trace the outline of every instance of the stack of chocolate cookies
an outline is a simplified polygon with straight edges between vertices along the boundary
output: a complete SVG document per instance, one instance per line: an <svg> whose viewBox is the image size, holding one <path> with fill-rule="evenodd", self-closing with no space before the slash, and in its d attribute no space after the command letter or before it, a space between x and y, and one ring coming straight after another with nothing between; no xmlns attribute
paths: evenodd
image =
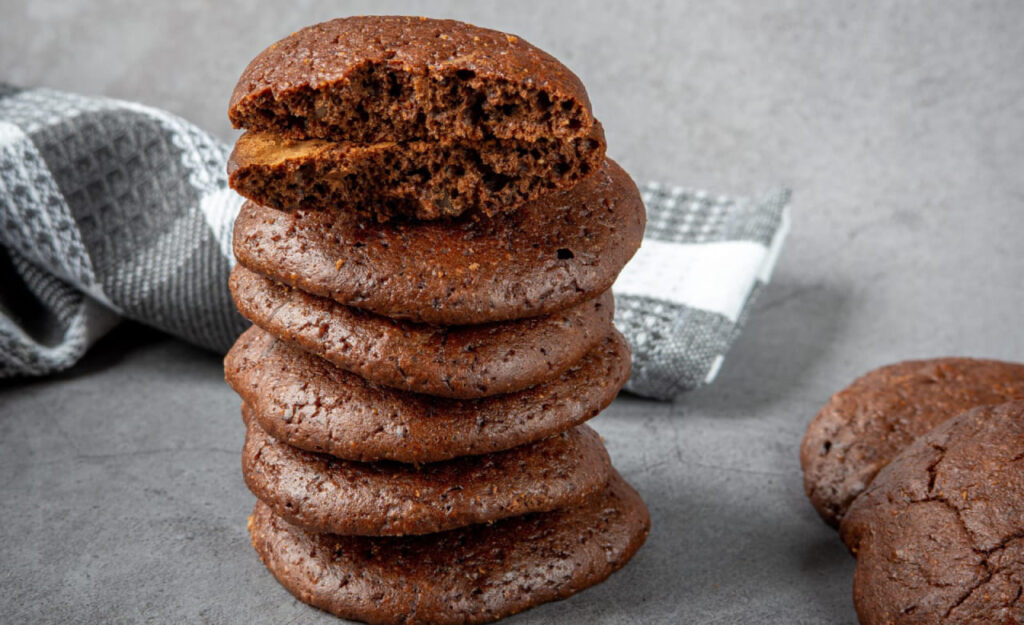
<svg viewBox="0 0 1024 625"><path fill-rule="evenodd" d="M242 398L247 434L243 455L244 478L259 500L250 521L251 540L266 566L297 598L338 615L374 623L482 623L595 585L627 562L646 539L650 521L644 503L613 469L600 437L583 423L608 405L629 376L629 348L612 324L611 283L641 243L645 211L634 183L605 153L604 137L580 81L554 58L513 36L456 22L402 17L362 17L335 20L300 30L259 54L243 73L229 106L233 124L248 131L239 139L228 167L232 186L248 199L235 223L231 290L238 309L253 322L225 358L226 379Z"/></svg>

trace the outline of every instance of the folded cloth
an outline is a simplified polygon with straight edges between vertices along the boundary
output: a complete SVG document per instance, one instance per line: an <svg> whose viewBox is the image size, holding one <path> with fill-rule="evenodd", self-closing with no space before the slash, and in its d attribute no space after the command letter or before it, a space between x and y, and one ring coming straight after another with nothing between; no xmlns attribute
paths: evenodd
<svg viewBox="0 0 1024 625"><path fill-rule="evenodd" d="M121 317L139 321L206 348L224 353L247 324L235 310L226 285L232 264L231 226L243 200L227 187L225 167L229 147L181 118L140 104L42 89L21 89L0 85L0 338L0 378L53 373L71 366ZM712 380L759 290L767 281L785 235L787 192L779 192L760 200L729 198L652 184L641 188L650 220L642 249L616 282L616 322L634 348L634 374L627 389L642 395L665 399Z"/></svg>
<svg viewBox="0 0 1024 625"><path fill-rule="evenodd" d="M224 351L247 325L234 309L226 284L231 265L230 230L241 201L227 186L225 166L228 150L223 143L181 119L157 109L105 98L87 97L44 89L21 90L0 86L0 264L4 275L0 295L0 377L45 374L70 367L118 317L136 320L208 348Z"/></svg>
<svg viewBox="0 0 1024 625"><path fill-rule="evenodd" d="M633 351L633 371L625 389L639 395L666 400L713 381L729 348L741 331L752 305L769 280L789 228L789 190L778 190L760 198L732 197L652 183L640 187L649 218L642 246L615 282L615 324L628 339Z"/></svg>

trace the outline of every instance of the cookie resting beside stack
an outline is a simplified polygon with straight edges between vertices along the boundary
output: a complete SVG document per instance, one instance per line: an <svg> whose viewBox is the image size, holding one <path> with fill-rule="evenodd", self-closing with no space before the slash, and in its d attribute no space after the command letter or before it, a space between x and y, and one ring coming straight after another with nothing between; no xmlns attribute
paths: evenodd
<svg viewBox="0 0 1024 625"><path fill-rule="evenodd" d="M636 188L626 173L604 156L604 137L580 81L554 58L513 36L452 21L402 17L361 17L335 20L300 30L262 52L246 68L231 99L229 115L243 133L229 161L231 186L248 198L235 224L231 289L237 308L255 324L241 336L224 361L227 380L243 399L245 481L259 500L248 524L253 545L274 576L299 599L340 616L375 623L485 623L596 585L629 560L645 541L649 516L640 496L615 472L600 437L583 423L608 406L629 376L629 348L612 324L611 284L640 244L646 215Z"/></svg>
<svg viewBox="0 0 1024 625"><path fill-rule="evenodd" d="M801 450L806 492L824 521L839 528L841 538L857 559L853 590L856 610L862 625L997 624L1024 623L1024 364L964 358L944 358L897 363L869 372L832 397L808 426Z"/></svg>

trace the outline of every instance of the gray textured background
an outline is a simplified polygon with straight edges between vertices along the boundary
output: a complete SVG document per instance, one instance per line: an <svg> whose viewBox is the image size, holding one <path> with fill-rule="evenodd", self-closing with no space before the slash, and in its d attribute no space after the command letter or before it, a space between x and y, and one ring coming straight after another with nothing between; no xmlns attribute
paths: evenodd
<svg viewBox="0 0 1024 625"><path fill-rule="evenodd" d="M635 176L738 193L756 192L780 183L795 188L794 227L776 274L715 384L672 405L622 398L594 421L621 470L650 503L654 526L649 543L630 566L597 589L509 620L516 623L854 623L850 589L853 562L803 497L796 450L806 422L831 393L868 368L903 358L953 354L1024 360L1020 313L1024 292L1024 70L1024 4L1017 2L654 2L636 6L603 2L281 2L243 3L180 1L173 7L40 0L0 5L0 80L130 98L169 109L231 139L224 109L234 81L249 58L269 43L305 24L349 13L386 12L452 16L518 34L561 58L582 77L609 138L609 152ZM238 474L242 430L236 397L223 385L218 357L128 326L103 341L79 368L58 378L0 385L0 622L180 622L249 623L332 622L295 601L271 579L246 543L245 518L252 501Z"/></svg>

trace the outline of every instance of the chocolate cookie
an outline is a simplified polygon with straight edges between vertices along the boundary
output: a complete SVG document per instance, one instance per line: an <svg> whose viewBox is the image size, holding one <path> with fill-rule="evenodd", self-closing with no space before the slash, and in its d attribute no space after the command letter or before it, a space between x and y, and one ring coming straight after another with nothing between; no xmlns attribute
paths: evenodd
<svg viewBox="0 0 1024 625"><path fill-rule="evenodd" d="M649 530L649 514L637 493L614 472L607 488L579 506L507 519L488 525L474 525L435 535L407 537L349 537L305 532L276 517L266 505L258 501L249 523L252 542L262 561L284 587L302 601L339 616L376 625L474 624L491 622L548 601L562 599L604 580L628 561L645 541Z"/></svg>
<svg viewBox="0 0 1024 625"><path fill-rule="evenodd" d="M475 324L544 315L593 298L609 289L619 272L640 245L645 221L644 206L630 176L609 160L599 170L569 191L550 193L512 212L488 218L475 213L453 221L371 223L347 213L329 214L323 211L283 212L246 202L234 225L234 253L242 266L307 292L385 316L441 325Z"/></svg>
<svg viewBox="0 0 1024 625"><path fill-rule="evenodd" d="M610 460L597 433L583 425L531 444L492 454L470 456L420 466L390 462L366 463L343 460L294 448L269 436L247 415L247 433L243 456L243 476L251 491L288 522L310 530L349 535L391 536L432 533L513 516L576 505L608 484Z"/></svg>
<svg viewBox="0 0 1024 625"><path fill-rule="evenodd" d="M450 20L392 16L362 16L337 19L303 28L261 52L244 71L231 97L228 114L235 128L276 131L290 138L325 138L363 142L423 140L442 141L451 137L479 140L491 137L532 141L542 138L566 139L587 135L593 122L589 100L581 81L556 59L515 36Z"/></svg>
<svg viewBox="0 0 1024 625"><path fill-rule="evenodd" d="M559 141L543 138L532 142L494 139L475 143L454 141L439 143L422 141L363 144L322 140L291 140L269 131L248 131L238 141L228 161L229 183L237 192L259 204L278 209L326 209L353 212L384 219L397 215L426 219L457 216L472 209L489 215L511 211L543 194L571 187L601 166L605 152L604 134L597 122L586 136Z"/></svg>
<svg viewBox="0 0 1024 625"><path fill-rule="evenodd" d="M854 581L854 601L862 625L961 624L1024 623L1024 434L1024 400L1000 405L976 407L942 424L915 441L881 470L866 491L854 500L841 524L841 536L858 558Z"/></svg>
<svg viewBox="0 0 1024 625"><path fill-rule="evenodd" d="M918 437L944 421L974 406L1000 403L1024 397L1024 365L995 361L954 358L910 361L879 368L861 377L848 387L834 395L808 426L801 449L805 491L820 515L831 525L837 526L853 499L868 486L880 469Z"/></svg>
<svg viewBox="0 0 1024 625"><path fill-rule="evenodd" d="M412 463L423 463L504 450L556 434L588 420L609 404L630 375L629 349L616 330L577 364L556 379L519 392L472 400L449 400L379 387L283 342L255 326L242 334L225 359L225 378L251 409L253 417L271 436L297 447L355 461L393 460Z"/></svg>
<svg viewBox="0 0 1024 625"><path fill-rule="evenodd" d="M273 335L321 357L374 383L407 391L453 398L469 399L521 390L560 375L606 337L611 330L614 304L610 290L597 298L546 316L499 323L470 326L442 327L393 320L355 309L283 285L237 265L231 274L230 285L235 304L243 315Z"/></svg>

